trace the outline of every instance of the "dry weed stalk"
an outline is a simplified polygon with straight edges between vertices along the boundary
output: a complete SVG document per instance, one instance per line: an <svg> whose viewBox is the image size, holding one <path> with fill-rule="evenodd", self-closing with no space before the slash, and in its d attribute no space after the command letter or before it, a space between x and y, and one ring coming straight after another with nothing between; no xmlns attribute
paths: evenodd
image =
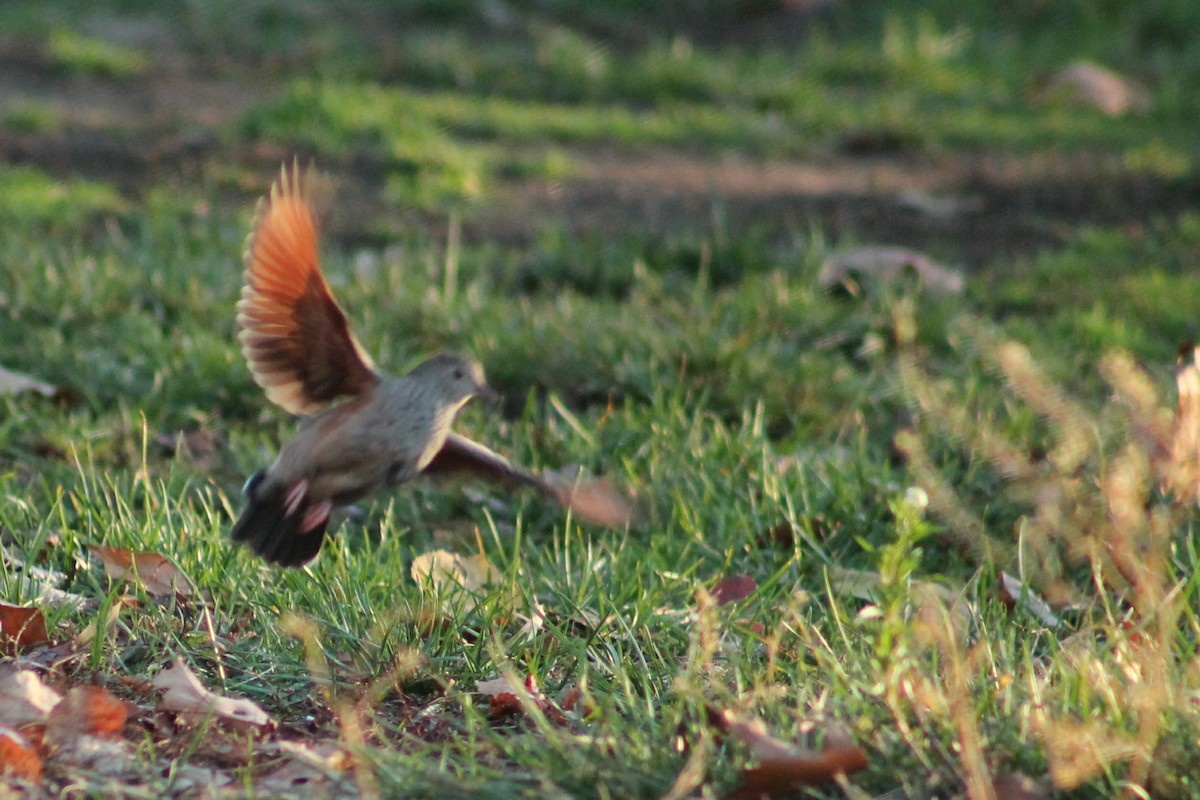
<svg viewBox="0 0 1200 800"><path fill-rule="evenodd" d="M1168 711L1188 712L1183 686L1187 672L1200 670L1200 658L1174 648L1183 607L1182 581L1171 566L1172 547L1193 516L1200 493L1200 353L1177 374L1179 401L1173 415L1148 375L1126 355L1109 355L1100 365L1099 371L1113 395L1097 412L1050 379L1023 345L1003 340L975 320L961 324L965 340L1005 383L1007 405L1033 411L1049 433L1044 447L1022 446L928 373L909 342L901 341L898 373L916 416L914 427L896 438L915 480L928 491L932 509L944 521L947 536L964 552L1004 570L1014 570L1052 602L1072 602L1090 608L1094 618L1062 645L1062 658L1042 663L1029 678L1031 701L1023 711L1030 730L1043 740L1054 785L1065 790L1099 778L1124 763L1124 784L1144 794L1152 784L1154 756ZM989 795L970 706L962 702L972 678L963 668L978 655L941 626L922 623L915 635L936 647L947 672L940 687L949 720L956 725L962 769L971 797ZM1002 498L1024 510L1013 532L990 530L982 516L940 472L927 442L946 443L986 463L1003 481ZM1050 709L1064 707L1071 679L1081 680L1093 702L1075 716L1056 716ZM911 322L898 321L897 332L911 330Z"/></svg>

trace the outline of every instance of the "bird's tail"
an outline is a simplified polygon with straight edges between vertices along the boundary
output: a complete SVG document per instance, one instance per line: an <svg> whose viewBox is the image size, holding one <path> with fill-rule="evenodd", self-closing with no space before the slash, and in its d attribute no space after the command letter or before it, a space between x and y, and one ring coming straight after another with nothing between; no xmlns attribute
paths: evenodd
<svg viewBox="0 0 1200 800"><path fill-rule="evenodd" d="M313 505L306 495L306 482L293 486L264 486L265 471L259 471L248 480L243 490L248 502L245 509L232 529L231 536L234 541L243 543L268 562L287 567L298 567L315 557L321 548L329 518L328 507L322 508Z"/></svg>

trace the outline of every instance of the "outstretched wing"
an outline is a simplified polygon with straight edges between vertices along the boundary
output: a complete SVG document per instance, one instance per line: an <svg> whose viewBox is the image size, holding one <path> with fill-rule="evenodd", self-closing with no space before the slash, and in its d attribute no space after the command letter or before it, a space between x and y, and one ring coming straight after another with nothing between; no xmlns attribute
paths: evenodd
<svg viewBox="0 0 1200 800"><path fill-rule="evenodd" d="M356 341L342 311L333 298L318 266L316 215L297 164L289 171L285 165L268 198L261 201L245 254L244 284L237 307L238 339L256 383L265 390L268 399L293 414L312 415L340 396L362 394L380 381L370 359Z"/></svg>
<svg viewBox="0 0 1200 800"><path fill-rule="evenodd" d="M642 513L636 502L603 480L585 478L569 471L538 476L514 464L503 456L464 436L451 432L441 449L422 472L436 476L459 476L477 478L511 486L532 488L571 511L578 517L590 523L611 528L621 528L639 523Z"/></svg>
<svg viewBox="0 0 1200 800"><path fill-rule="evenodd" d="M555 492L546 483L536 476L510 462L507 458L466 437L451 431L442 447L421 472L428 475L466 477L480 479L514 486L524 486L533 488L555 498Z"/></svg>

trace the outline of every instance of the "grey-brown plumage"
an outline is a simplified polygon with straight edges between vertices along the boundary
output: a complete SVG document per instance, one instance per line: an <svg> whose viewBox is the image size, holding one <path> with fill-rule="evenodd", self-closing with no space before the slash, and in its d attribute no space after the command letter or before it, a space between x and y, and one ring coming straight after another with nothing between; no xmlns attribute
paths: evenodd
<svg viewBox="0 0 1200 800"><path fill-rule="evenodd" d="M487 387L480 365L453 354L433 356L399 379L380 374L352 335L346 317L331 295L318 267L316 218L298 169L284 170L261 207L247 245L243 291L237 309L239 340L252 374L269 399L290 412L309 417L269 468L254 475L246 484L247 505L231 534L270 562L298 567L318 554L333 509L424 474L461 474L532 487L586 519L605 525L627 525L634 513L631 506L601 484L587 485L539 478L485 447L450 430L457 413L466 402Z"/></svg>
<svg viewBox="0 0 1200 800"><path fill-rule="evenodd" d="M357 399L330 408L308 420L287 444L269 469L255 476L247 485L248 508L233 529L232 539L246 543L267 560L287 566L298 565L316 556L333 508L408 481L419 475L442 449L457 411L472 397L487 387L480 366L460 357L439 354L399 379L383 379Z"/></svg>

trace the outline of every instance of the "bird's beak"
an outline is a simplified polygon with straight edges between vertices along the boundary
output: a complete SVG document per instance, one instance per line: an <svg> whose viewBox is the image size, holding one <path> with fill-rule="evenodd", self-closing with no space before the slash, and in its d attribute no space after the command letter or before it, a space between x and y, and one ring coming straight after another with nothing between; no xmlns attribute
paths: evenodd
<svg viewBox="0 0 1200 800"><path fill-rule="evenodd" d="M490 406L500 406L503 402L503 395L491 386L485 383L480 386L478 391L478 395L483 402Z"/></svg>

